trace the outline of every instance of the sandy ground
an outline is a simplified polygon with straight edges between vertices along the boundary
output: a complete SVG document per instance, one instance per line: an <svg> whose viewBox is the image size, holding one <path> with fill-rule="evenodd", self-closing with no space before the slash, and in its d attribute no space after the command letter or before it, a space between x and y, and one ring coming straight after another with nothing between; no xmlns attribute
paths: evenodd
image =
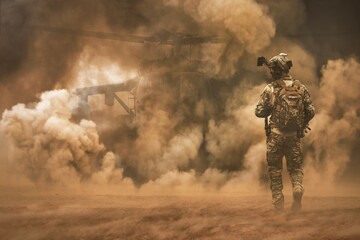
<svg viewBox="0 0 360 240"><path fill-rule="evenodd" d="M318 239L360 239L360 197L327 197L305 196L303 202L304 208L302 212L294 214L290 211L291 201L286 201L286 210L282 213L274 213L272 209L268 195L247 197L236 194L197 196L175 196L92 194L73 191L40 191L30 188L12 188L0 187L0 239L118 239Z"/></svg>

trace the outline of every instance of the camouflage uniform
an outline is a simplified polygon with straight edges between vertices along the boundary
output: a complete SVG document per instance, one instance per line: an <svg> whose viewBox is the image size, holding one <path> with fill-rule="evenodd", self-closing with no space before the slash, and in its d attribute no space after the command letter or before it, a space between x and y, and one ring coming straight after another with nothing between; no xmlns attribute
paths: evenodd
<svg viewBox="0 0 360 240"><path fill-rule="evenodd" d="M273 108L276 95L281 90L281 86L278 81L283 81L287 84L292 84L293 80L290 75L285 74L282 78L267 85L262 94L257 104L255 112L256 116L262 118L270 116L270 127L271 131L267 139L267 156L268 170L270 181L270 188L272 192L272 197L275 208L282 208L283 206L284 198L282 192L283 187L282 180L282 159L285 155L287 167L292 183L293 193L297 192L301 193L300 200L304 190L303 183L303 158L301 146L301 139L299 136L298 131L281 131L276 124L276 119L278 115L277 109ZM304 85L300 85L304 94L303 97L305 121L306 122L313 118L315 112L310 96Z"/></svg>

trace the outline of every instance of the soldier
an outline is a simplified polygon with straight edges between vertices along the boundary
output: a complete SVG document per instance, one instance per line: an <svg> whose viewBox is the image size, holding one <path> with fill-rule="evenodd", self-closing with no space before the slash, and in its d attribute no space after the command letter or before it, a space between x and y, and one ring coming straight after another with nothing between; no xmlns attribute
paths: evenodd
<svg viewBox="0 0 360 240"><path fill-rule="evenodd" d="M314 117L315 111L309 93L306 88L299 80L295 80L289 75L289 71L292 66L292 62L287 58L287 54L281 53L268 61L263 57L258 58L258 66L264 63L269 67L273 80L271 83L266 86L257 104L255 111L255 115L260 118L265 118L265 127L267 138L267 156L268 172L270 180L270 187L272 194L272 202L276 210L282 210L284 206L284 197L282 191L283 187L282 180L282 161L284 155L286 159L287 169L291 179L293 194L293 201L292 208L295 212L302 208L301 201L304 192L303 179L303 158L301 146L301 139L304 135L308 126L309 121ZM270 123L267 122L270 115Z"/></svg>

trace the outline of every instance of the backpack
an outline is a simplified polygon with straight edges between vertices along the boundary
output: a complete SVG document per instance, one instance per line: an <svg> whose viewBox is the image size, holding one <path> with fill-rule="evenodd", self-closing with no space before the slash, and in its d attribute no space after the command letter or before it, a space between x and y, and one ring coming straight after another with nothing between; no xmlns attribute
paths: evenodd
<svg viewBox="0 0 360 240"><path fill-rule="evenodd" d="M303 128L305 116L304 111L304 104L303 99L304 95L304 91L301 87L301 84L299 80L294 80L292 86L286 86L285 82L281 80L277 80L276 82L278 86L277 91L274 92L275 95L273 112L272 116L272 120L279 129L285 131L298 131Z"/></svg>

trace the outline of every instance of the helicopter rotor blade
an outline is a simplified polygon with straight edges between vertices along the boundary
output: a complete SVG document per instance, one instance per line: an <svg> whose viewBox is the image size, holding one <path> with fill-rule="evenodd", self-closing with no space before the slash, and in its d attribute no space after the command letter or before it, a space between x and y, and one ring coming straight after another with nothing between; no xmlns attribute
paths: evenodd
<svg viewBox="0 0 360 240"><path fill-rule="evenodd" d="M161 42L157 39L153 37L144 37L140 36L126 35L115 33L110 33L100 32L90 31L75 29L71 29L55 27L48 26L32 25L28 25L28 29L36 31L41 31L62 34L66 34L76 36L92 37L95 38L112 40L119 41L127 42L142 43L159 43Z"/></svg>
<svg viewBox="0 0 360 240"><path fill-rule="evenodd" d="M169 40L169 44L177 45L175 44L184 45L194 45L208 43L214 43L212 44L221 43L225 43L226 41L227 40L216 36L200 36L186 35L181 37L173 39L174 40Z"/></svg>
<svg viewBox="0 0 360 240"><path fill-rule="evenodd" d="M27 25L28 29L30 30L48 32L60 34L66 34L76 36L80 36L111 40L127 42L140 43L149 43L171 45L177 45L175 46L184 45L194 45L206 43L224 43L225 39L214 36L185 35L185 34L178 35L169 33L166 37L161 35L157 36L141 36L127 35L115 33L100 32L83 30L76 29L72 29L56 27L49 26L33 25Z"/></svg>

